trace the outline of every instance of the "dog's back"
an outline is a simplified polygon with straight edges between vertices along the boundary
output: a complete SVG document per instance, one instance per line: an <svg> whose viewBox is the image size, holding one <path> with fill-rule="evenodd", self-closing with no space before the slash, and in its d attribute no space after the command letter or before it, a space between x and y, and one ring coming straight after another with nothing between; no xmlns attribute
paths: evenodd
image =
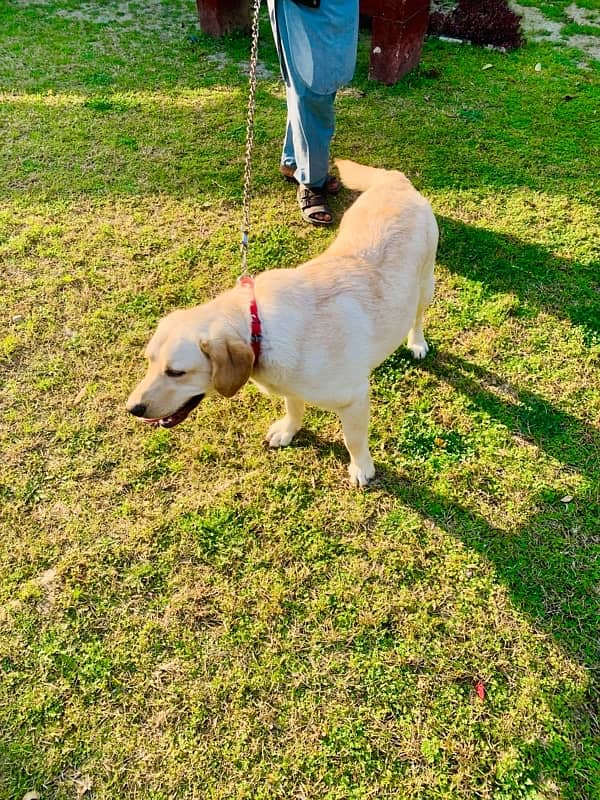
<svg viewBox="0 0 600 800"><path fill-rule="evenodd" d="M400 171L375 168L359 164L349 160L337 160L336 164L345 187L363 192L342 218L338 235L328 252L335 255L364 253L369 261L379 264L382 269L393 268L400 263L412 263L415 267L426 266L431 254L437 249L438 229L430 204L413 186L407 177Z"/></svg>
<svg viewBox="0 0 600 800"><path fill-rule="evenodd" d="M367 380L369 372L409 337L409 347L419 359L428 351L422 332L422 314L433 296L434 280L433 273L437 241L437 226L430 206L402 173L370 168L348 161L338 162L342 179L351 188L363 189L363 193L345 213L337 238L325 252L294 270L275 270L262 274L256 279L263 310L277 318L278 352L289 349L295 353L295 380L302 371L301 384L328 385L330 374L337 374L342 382L352 383L353 377L345 372L349 368L356 379ZM311 359L310 368L304 371L296 358L299 354L298 341L303 343L302 352L328 350L327 358L320 359L321 373ZM317 405L325 403L312 399Z"/></svg>

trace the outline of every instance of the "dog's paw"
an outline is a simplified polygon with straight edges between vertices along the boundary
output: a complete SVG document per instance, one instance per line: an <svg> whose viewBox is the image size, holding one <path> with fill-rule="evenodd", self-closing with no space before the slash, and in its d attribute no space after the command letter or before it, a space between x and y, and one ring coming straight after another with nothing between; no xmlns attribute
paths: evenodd
<svg viewBox="0 0 600 800"><path fill-rule="evenodd" d="M375 468L373 462L371 462L362 466L352 463L349 466L350 484L353 486L363 487L367 485L370 480L375 476Z"/></svg>
<svg viewBox="0 0 600 800"><path fill-rule="evenodd" d="M273 423L267 432L265 439L270 448L274 448L283 447L289 445L298 429L291 427L285 418Z"/></svg>
<svg viewBox="0 0 600 800"><path fill-rule="evenodd" d="M408 347L414 359L419 360L423 360L429 351L429 347L424 338L421 342L409 342Z"/></svg>

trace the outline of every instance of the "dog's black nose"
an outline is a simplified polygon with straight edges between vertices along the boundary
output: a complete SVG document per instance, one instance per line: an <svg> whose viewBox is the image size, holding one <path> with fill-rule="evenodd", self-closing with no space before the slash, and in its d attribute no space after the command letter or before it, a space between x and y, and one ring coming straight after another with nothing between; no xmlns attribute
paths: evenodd
<svg viewBox="0 0 600 800"><path fill-rule="evenodd" d="M146 410L146 405L142 404L137 404L127 410L135 416L140 417L144 417Z"/></svg>

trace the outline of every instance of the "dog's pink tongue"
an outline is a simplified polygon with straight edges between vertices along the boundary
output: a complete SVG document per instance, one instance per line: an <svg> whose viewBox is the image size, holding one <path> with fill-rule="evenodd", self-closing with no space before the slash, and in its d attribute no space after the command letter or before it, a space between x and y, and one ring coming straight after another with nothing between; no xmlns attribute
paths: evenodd
<svg viewBox="0 0 600 800"><path fill-rule="evenodd" d="M155 419L144 418L139 418L141 419L139 420L145 424L153 426L158 426L163 422L161 421L163 420L154 418Z"/></svg>
<svg viewBox="0 0 600 800"><path fill-rule="evenodd" d="M174 426L178 422L177 415L172 415L162 418L141 418L141 421L146 424L151 426L168 428Z"/></svg>

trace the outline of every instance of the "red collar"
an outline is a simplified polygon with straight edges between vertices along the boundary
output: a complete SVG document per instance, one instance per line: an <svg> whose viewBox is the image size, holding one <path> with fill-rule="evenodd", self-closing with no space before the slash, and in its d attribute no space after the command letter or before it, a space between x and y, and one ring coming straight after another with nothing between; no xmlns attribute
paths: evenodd
<svg viewBox="0 0 600 800"><path fill-rule="evenodd" d="M254 292L254 279L250 276L244 275L239 280L239 284L251 290L250 310L251 322L251 338L250 342L254 355L254 368L258 365L262 335L261 328L261 322L258 313L257 303Z"/></svg>

